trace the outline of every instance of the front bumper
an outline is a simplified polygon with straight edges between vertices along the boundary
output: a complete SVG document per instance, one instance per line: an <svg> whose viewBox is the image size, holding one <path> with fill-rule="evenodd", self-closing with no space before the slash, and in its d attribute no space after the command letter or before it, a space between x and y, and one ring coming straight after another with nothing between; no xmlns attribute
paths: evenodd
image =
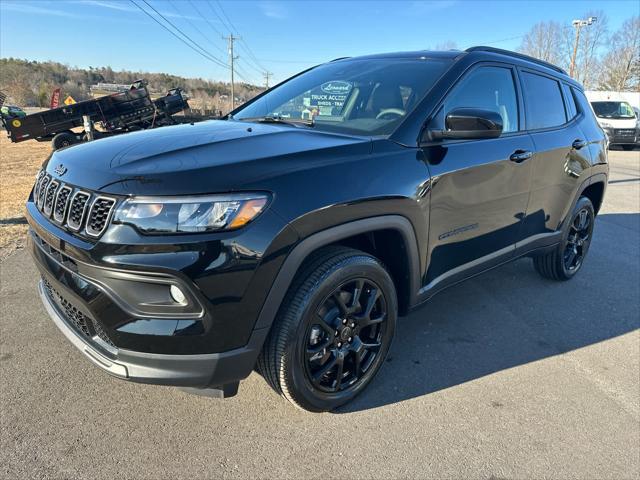
<svg viewBox="0 0 640 480"><path fill-rule="evenodd" d="M254 328L255 318L247 305L259 307L263 303L246 301L246 295L230 296L228 292L241 289L253 294L266 291L262 288L251 288L251 278L260 259L255 255L246 260L241 252L232 256L228 252L231 247L238 249L240 241L236 234L230 247L223 241L162 245L136 244L136 239L111 243L88 244L64 231L44 218L31 202L27 203L27 218L31 227L28 236L29 250L41 274L40 295L46 310L62 332L92 363L113 376L136 382L208 389L233 386L251 373L269 328ZM176 284L187 294L191 293L197 305L202 307L202 314L176 309L170 311L157 303L134 304L135 298L148 297L148 281L163 285ZM143 327L133 331L127 327L134 324ZM265 231L257 223L253 228L260 233ZM277 262L271 262L272 268L278 268ZM164 326L162 331L150 326ZM237 309L242 309L243 315L237 315Z"/></svg>
<svg viewBox="0 0 640 480"><path fill-rule="evenodd" d="M620 129L606 128L605 131L608 138L609 144L616 145L640 145L640 130L636 129Z"/></svg>
<svg viewBox="0 0 640 480"><path fill-rule="evenodd" d="M216 388L229 384L233 384L246 377L251 373L268 329L256 330L245 347L221 353L192 355L168 355L137 352L108 346L97 337L90 339L73 328L64 312L47 293L44 279L39 282L39 293L46 310L56 325L73 345L77 348L94 364L106 372L118 378L137 382L200 388Z"/></svg>

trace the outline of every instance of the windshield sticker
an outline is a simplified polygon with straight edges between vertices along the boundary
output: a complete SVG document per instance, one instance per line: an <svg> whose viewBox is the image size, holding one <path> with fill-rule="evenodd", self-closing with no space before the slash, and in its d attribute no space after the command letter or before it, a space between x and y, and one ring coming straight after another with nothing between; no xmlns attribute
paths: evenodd
<svg viewBox="0 0 640 480"><path fill-rule="evenodd" d="M353 83L339 80L335 80L324 83L310 92L309 106L319 108L319 115L326 115L335 116L340 115L344 107L345 102L353 87Z"/></svg>

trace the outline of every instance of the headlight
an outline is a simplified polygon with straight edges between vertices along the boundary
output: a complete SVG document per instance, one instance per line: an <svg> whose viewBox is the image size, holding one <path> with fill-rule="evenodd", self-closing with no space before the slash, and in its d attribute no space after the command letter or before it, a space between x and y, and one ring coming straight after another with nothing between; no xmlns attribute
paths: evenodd
<svg viewBox="0 0 640 480"><path fill-rule="evenodd" d="M609 123L605 122L601 122L600 124L603 129L609 129L614 127Z"/></svg>
<svg viewBox="0 0 640 480"><path fill-rule="evenodd" d="M247 224L259 215L264 209L269 199L268 195L257 193L245 193L241 194L215 195L184 197L133 197L124 201L115 213L114 223L129 224L146 233L187 233L216 231L237 229Z"/></svg>

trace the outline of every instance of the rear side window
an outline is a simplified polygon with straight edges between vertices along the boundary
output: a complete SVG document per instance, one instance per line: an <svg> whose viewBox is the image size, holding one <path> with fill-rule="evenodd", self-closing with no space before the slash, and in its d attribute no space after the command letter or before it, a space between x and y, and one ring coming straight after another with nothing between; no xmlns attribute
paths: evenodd
<svg viewBox="0 0 640 480"><path fill-rule="evenodd" d="M576 105L575 100L570 90L571 90L569 86L563 83L563 90L566 103L567 107L567 112L569 120L571 120L577 116L577 109Z"/></svg>
<svg viewBox="0 0 640 480"><path fill-rule="evenodd" d="M567 119L559 82L547 77L523 71L522 76L527 119L527 129L531 130L536 129L554 127L566 123Z"/></svg>
<svg viewBox="0 0 640 480"><path fill-rule="evenodd" d="M490 110L500 114L503 121L503 132L514 132L518 130L518 112L517 99L512 71L508 68L496 67L481 67L474 70L461 81L447 97L444 104L444 111L445 115L455 108L468 107Z"/></svg>
<svg viewBox="0 0 640 480"><path fill-rule="evenodd" d="M583 113L587 116L591 118L595 121L595 115L591 105L583 92L577 89L572 87L571 89L574 98L578 106L579 111Z"/></svg>

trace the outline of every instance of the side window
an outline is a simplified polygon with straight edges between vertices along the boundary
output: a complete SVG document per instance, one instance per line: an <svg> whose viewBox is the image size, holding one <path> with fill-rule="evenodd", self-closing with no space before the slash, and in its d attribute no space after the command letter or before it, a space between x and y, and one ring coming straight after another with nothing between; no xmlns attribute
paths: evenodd
<svg viewBox="0 0 640 480"><path fill-rule="evenodd" d="M592 117L595 121L595 115L592 107L588 100L584 94L584 93L577 89L572 87L571 89L573 96L575 100L578 105L579 110L587 116Z"/></svg>
<svg viewBox="0 0 640 480"><path fill-rule="evenodd" d="M571 92L571 88L567 85L563 83L563 91L567 108L568 119L571 120L577 116L577 109L576 105L575 100Z"/></svg>
<svg viewBox="0 0 640 480"><path fill-rule="evenodd" d="M547 77L523 71L522 76L527 119L527 129L532 129L547 128L561 125L567 122L564 104L559 82Z"/></svg>
<svg viewBox="0 0 640 480"><path fill-rule="evenodd" d="M478 108L496 112L501 115L503 122L503 132L513 132L519 130L518 119L518 102L512 72L509 68L495 67L480 67L469 74L461 81L447 97L444 104L444 115L456 108Z"/></svg>

